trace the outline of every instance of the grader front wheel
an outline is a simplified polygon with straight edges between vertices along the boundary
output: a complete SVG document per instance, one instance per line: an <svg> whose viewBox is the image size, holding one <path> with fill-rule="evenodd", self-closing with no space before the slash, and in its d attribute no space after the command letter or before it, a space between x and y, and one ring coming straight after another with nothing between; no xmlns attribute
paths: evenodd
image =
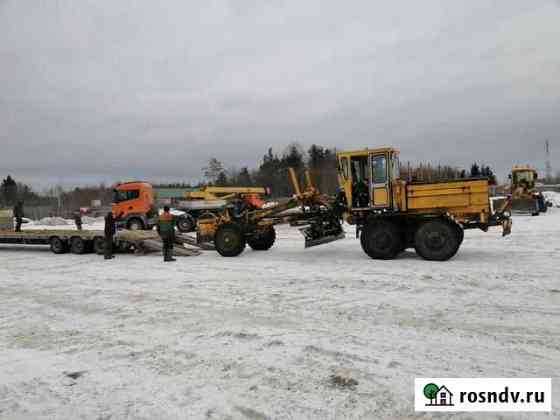
<svg viewBox="0 0 560 420"><path fill-rule="evenodd" d="M219 254L225 257L234 257L240 255L243 251L246 245L246 238L241 228L234 224L222 224L215 233L214 243L215 247Z"/></svg>
<svg viewBox="0 0 560 420"><path fill-rule="evenodd" d="M275 241L276 237L275 229L271 226L263 232L261 234L257 235L247 238L247 243L253 250L258 251L264 251L270 249L273 245Z"/></svg>
<svg viewBox="0 0 560 420"><path fill-rule="evenodd" d="M418 255L427 260L438 261L446 261L456 254L462 242L463 233L461 229L444 220L433 220L424 223L419 227L415 234L415 248Z"/></svg>

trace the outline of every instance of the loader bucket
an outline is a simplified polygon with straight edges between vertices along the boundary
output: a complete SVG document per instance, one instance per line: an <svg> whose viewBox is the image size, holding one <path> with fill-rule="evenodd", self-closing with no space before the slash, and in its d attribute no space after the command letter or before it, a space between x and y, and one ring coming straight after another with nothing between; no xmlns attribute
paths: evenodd
<svg viewBox="0 0 560 420"><path fill-rule="evenodd" d="M517 198L513 198L511 204L512 212L518 214L538 214L539 212L538 200L534 198L530 197L521 197Z"/></svg>

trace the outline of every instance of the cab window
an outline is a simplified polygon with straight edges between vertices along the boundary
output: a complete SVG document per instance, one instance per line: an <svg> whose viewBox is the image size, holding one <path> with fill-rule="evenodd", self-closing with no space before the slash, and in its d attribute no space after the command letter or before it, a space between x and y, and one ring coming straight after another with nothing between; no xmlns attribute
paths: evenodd
<svg viewBox="0 0 560 420"><path fill-rule="evenodd" d="M125 201L132 200L139 198L140 194L140 190L127 190L123 191L115 190L113 192L113 200L116 204L117 203Z"/></svg>
<svg viewBox="0 0 560 420"><path fill-rule="evenodd" d="M351 167L351 174L353 183L364 183L367 185L369 184L368 173L367 166L368 168L368 160L367 156L357 156L352 158L350 163Z"/></svg>
<svg viewBox="0 0 560 420"><path fill-rule="evenodd" d="M373 184L382 184L387 182L387 165L386 158L383 154L379 156L374 156L372 160L372 166Z"/></svg>

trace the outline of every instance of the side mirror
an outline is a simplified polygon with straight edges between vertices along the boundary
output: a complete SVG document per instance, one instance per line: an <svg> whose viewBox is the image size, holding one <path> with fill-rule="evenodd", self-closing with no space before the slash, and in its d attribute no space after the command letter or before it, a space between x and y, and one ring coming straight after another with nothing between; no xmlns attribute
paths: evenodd
<svg viewBox="0 0 560 420"><path fill-rule="evenodd" d="M510 179L512 179L512 175L510 174L508 174L508 179L512 180Z"/></svg>

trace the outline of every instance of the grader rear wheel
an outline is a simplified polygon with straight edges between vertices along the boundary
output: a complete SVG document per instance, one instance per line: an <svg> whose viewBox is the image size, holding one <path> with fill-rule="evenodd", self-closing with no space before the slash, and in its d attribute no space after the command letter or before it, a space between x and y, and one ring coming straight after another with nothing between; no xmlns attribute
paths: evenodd
<svg viewBox="0 0 560 420"><path fill-rule="evenodd" d="M421 225L416 232L415 237L415 248L418 255L427 260L438 261L446 261L456 254L461 244L463 237L462 228L459 232L459 227L453 225L447 221L439 219L425 222Z"/></svg>
<svg viewBox="0 0 560 420"><path fill-rule="evenodd" d="M247 243L253 250L258 251L262 251L269 250L273 245L275 241L276 237L275 229L271 226L265 230L265 231L258 235L247 238Z"/></svg>
<svg viewBox="0 0 560 420"><path fill-rule="evenodd" d="M401 235L398 228L394 223L387 221L381 221L377 222L371 223L363 227L360 239L362 248L367 255L374 259L393 259L402 249L402 242Z"/></svg>
<svg viewBox="0 0 560 420"><path fill-rule="evenodd" d="M246 245L246 238L241 228L234 224L224 224L219 227L215 235L214 242L215 247L219 254L225 257L234 257L240 255L243 251Z"/></svg>

